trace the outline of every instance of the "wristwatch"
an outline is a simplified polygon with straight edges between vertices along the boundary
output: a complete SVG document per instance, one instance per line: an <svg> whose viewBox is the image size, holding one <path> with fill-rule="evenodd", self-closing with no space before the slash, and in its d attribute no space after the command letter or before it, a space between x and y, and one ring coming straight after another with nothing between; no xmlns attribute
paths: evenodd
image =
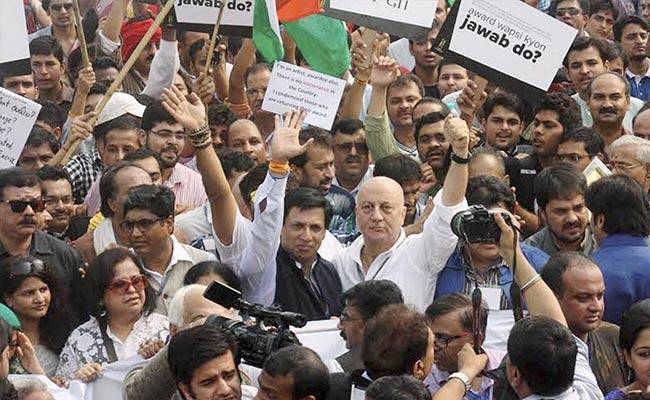
<svg viewBox="0 0 650 400"><path fill-rule="evenodd" d="M469 155L467 158L463 158L456 154L457 153L452 152L451 155L451 159L458 164L468 164L470 160L470 159Z"/></svg>
<svg viewBox="0 0 650 400"><path fill-rule="evenodd" d="M448 381L455 378L461 381L465 387L465 391L467 392L470 390L471 386L471 381L467 375L461 372L456 372L449 375Z"/></svg>

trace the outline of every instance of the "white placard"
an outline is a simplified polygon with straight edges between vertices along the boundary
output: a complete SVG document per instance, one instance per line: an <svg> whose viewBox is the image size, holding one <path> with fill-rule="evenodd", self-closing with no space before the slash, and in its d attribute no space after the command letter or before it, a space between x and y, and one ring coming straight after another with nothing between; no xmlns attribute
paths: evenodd
<svg viewBox="0 0 650 400"><path fill-rule="evenodd" d="M462 0L449 47L452 51L540 89L546 92L562 63L563 59L577 33L575 29L519 0Z"/></svg>
<svg viewBox="0 0 650 400"><path fill-rule="evenodd" d="M178 23L201 24L214 25L217 20L218 14L222 4L222 0L174 0L176 17ZM226 7L222 20L222 25L234 26L253 27L253 0L224 0Z"/></svg>
<svg viewBox="0 0 650 400"><path fill-rule="evenodd" d="M305 123L328 130L332 127L346 83L344 80L327 75L304 68L283 62L276 62L273 69L271 78L263 102L262 109L276 114L282 114L293 109L304 109L307 113Z"/></svg>
<svg viewBox="0 0 650 400"><path fill-rule="evenodd" d="M384 19L407 24L419 26L429 29L433 24L437 5L437 1L431 0L330 0L330 9L339 10L358 14L366 16Z"/></svg>
<svg viewBox="0 0 650 400"><path fill-rule="evenodd" d="M0 87L0 168L5 168L15 166L42 106L34 102Z"/></svg>
<svg viewBox="0 0 650 400"><path fill-rule="evenodd" d="M24 7L22 1L10 0L0 0L0 63L31 58L30 57L28 35L27 31Z"/></svg>

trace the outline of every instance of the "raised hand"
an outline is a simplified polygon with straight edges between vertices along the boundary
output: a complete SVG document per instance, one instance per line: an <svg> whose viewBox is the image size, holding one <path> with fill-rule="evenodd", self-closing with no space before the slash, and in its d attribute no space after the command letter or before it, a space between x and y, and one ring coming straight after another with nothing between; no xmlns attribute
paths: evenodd
<svg viewBox="0 0 650 400"><path fill-rule="evenodd" d="M90 89L96 82L95 74L93 69L91 65L85 67L80 70L78 75L77 90L78 90L84 93L89 93Z"/></svg>
<svg viewBox="0 0 650 400"><path fill-rule="evenodd" d="M193 92L197 94L203 104L207 107L212 102L215 91L215 84L214 80L212 76L212 70L206 76L205 72L200 72L198 79L194 83Z"/></svg>
<svg viewBox="0 0 650 400"><path fill-rule="evenodd" d="M85 140L89 138L92 134L97 116L97 114L94 110L88 113L72 119L71 131L64 144L62 148L66 151L69 150L72 145L76 142Z"/></svg>
<svg viewBox="0 0 650 400"><path fill-rule="evenodd" d="M190 94L189 99L185 98L179 90L174 85L169 88L164 89L162 95L162 105L174 118L179 123L187 130L195 130L205 125L207 120L205 107L199 98L195 93Z"/></svg>
<svg viewBox="0 0 650 400"><path fill-rule="evenodd" d="M299 134L304 122L306 115L305 111L293 110L284 114L284 126L281 125L279 116L275 116L275 128L271 145L272 155L273 161L282 163L286 162L290 159L304 153L312 143L314 139L311 139L302 146L299 142Z"/></svg>
<svg viewBox="0 0 650 400"><path fill-rule="evenodd" d="M467 158L469 155L469 149L470 135L469 130L465 121L459 118L448 116L445 121L444 130L445 139L451 146L453 152L460 157Z"/></svg>
<svg viewBox="0 0 650 400"><path fill-rule="evenodd" d="M29 339L24 333L17 331L16 336L17 334L18 345L16 352L21 364L25 369L25 370L31 374L40 375L46 375L46 374L39 362L36 355L34 348Z"/></svg>
<svg viewBox="0 0 650 400"><path fill-rule="evenodd" d="M400 74L399 66L395 60L386 56L379 56L373 66L370 80L373 87L386 88L397 79Z"/></svg>
<svg viewBox="0 0 650 400"><path fill-rule="evenodd" d="M470 380L474 378L484 370L488 361L487 355L483 354L477 355L470 344L466 343L458 354L458 363L459 371L465 374Z"/></svg>

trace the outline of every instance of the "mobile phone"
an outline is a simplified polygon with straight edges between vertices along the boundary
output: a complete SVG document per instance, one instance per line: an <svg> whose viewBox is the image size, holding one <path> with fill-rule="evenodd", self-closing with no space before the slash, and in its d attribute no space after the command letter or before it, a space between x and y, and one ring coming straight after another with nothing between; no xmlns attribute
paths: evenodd
<svg viewBox="0 0 650 400"><path fill-rule="evenodd" d="M220 305L226 308L230 308L237 304L241 297L241 293L235 289L225 284L221 283L217 281L213 281L205 290L203 296L207 299Z"/></svg>

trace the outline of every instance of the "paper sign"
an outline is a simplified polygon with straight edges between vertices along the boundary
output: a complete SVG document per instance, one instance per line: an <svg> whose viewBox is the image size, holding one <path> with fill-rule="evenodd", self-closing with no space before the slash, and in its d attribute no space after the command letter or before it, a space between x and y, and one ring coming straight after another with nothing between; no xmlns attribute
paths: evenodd
<svg viewBox="0 0 650 400"><path fill-rule="evenodd" d="M175 0L174 6L176 19L177 24L193 26L200 31L205 31L211 33L216 22L221 6L225 3L226 9L223 14L221 27L219 33L228 35L251 36L253 23L253 10L254 0Z"/></svg>
<svg viewBox="0 0 650 400"><path fill-rule="evenodd" d="M41 107L42 106L34 102L7 90L0 87L0 168L6 168L15 166L35 122Z"/></svg>
<svg viewBox="0 0 650 400"><path fill-rule="evenodd" d="M560 21L518 0L461 0L450 42L449 50L544 91L548 89L577 33L575 29Z"/></svg>
<svg viewBox="0 0 650 400"><path fill-rule="evenodd" d="M594 182L602 178L613 174L602 161L598 157L594 157L593 159L583 172L584 175L587 181L587 184L590 185Z"/></svg>
<svg viewBox="0 0 650 400"><path fill-rule="evenodd" d="M345 81L337 78L283 62L276 62L272 74L266 93L262 107L263 110L278 114L282 114L293 109L304 109L307 113L305 123L320 127L327 130L331 129L346 83Z"/></svg>
<svg viewBox="0 0 650 400"><path fill-rule="evenodd" d="M11 63L12 65L2 67L18 73L20 71L26 74L32 72L28 62L30 57L28 36L26 24L25 13L22 1L2 1L2 12L0 12L0 63Z"/></svg>
<svg viewBox="0 0 650 400"><path fill-rule="evenodd" d="M381 32L385 32L404 37L418 40L425 39L434 22L437 1L431 0L326 0L324 15L374 29Z"/></svg>

